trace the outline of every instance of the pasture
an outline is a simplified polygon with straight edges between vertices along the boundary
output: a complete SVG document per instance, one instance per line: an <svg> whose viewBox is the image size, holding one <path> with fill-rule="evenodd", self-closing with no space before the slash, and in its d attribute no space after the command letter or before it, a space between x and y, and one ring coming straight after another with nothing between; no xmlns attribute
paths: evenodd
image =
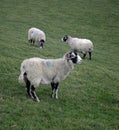
<svg viewBox="0 0 119 130"><path fill-rule="evenodd" d="M45 0L0 0L0 130L73 130L119 130L119 1L117 0ZM50 85L42 85L36 89L36 92L41 101L40 103L36 103L27 96L24 85L19 84L18 80L20 64L24 59L32 57L53 58L59 58L63 56L65 52L71 50L69 46L61 42L61 38L66 34L76 37L87 38L93 41L94 45L94 50L91 61L87 58L83 61L81 65L75 65L74 69L64 81L60 83L59 90L59 99L55 100L50 97L51 89ZM46 34L46 41L45 48L41 49L35 46L29 46L27 39L27 32L30 27L37 27L43 30Z"/></svg>

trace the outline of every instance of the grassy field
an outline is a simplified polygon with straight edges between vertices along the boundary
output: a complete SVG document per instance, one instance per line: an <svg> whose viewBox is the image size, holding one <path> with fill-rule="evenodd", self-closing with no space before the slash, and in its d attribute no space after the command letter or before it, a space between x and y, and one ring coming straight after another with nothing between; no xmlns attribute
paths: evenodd
<svg viewBox="0 0 119 130"><path fill-rule="evenodd" d="M119 1L117 0L45 0L0 0L0 130L119 130ZM60 85L59 92L59 100L50 99L50 94L51 90L50 85L41 85L36 91L41 100L40 104L35 102L28 97L25 91L25 87L21 84L18 83L19 70L21 62L26 58L38 56L44 58L58 58L63 56L65 52L70 50L69 46L61 42L61 38L66 34L77 37L92 39L94 46L94 50L92 60L85 59L81 65L75 65L75 69L70 74ZM27 35L28 28L35 26L45 31L47 38L47 42L44 49L39 49L38 47L28 46Z"/></svg>

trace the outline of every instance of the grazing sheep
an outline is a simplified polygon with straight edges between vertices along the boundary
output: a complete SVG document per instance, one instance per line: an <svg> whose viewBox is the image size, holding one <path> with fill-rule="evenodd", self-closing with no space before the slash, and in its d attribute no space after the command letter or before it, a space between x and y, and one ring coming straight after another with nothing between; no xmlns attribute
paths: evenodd
<svg viewBox="0 0 119 130"><path fill-rule="evenodd" d="M67 53L61 58L57 59L45 59L37 58L37 57L24 60L21 65L20 71L21 71L19 78L19 82L23 83L25 82L28 95L33 99L38 102L40 101L35 92L35 88L36 88L41 84L51 84L52 90L52 94L50 95L54 98L58 99L58 88L59 82L60 82L66 78L70 71L74 68L74 64L78 63L79 65L82 61L81 57L75 53L77 52L72 51Z"/></svg>
<svg viewBox="0 0 119 130"><path fill-rule="evenodd" d="M76 51L83 53L83 60L86 56L87 52L89 53L89 58L91 61L91 54L93 50L93 44L90 40L86 39L73 38L73 37L66 35L62 38L62 41L68 43L71 48Z"/></svg>
<svg viewBox="0 0 119 130"><path fill-rule="evenodd" d="M41 30L37 28L33 28L35 27L31 28L28 30L28 38L29 44L33 44L34 46L34 43L37 43L40 48L43 48L44 46L44 42L45 44L46 38L45 33Z"/></svg>

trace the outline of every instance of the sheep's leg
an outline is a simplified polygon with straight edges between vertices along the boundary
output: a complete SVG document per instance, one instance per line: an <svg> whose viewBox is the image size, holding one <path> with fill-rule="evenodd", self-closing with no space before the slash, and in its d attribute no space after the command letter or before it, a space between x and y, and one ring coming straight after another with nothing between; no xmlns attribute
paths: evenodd
<svg viewBox="0 0 119 130"><path fill-rule="evenodd" d="M54 83L52 81L51 85L52 89L51 97L54 98L55 88L54 87Z"/></svg>
<svg viewBox="0 0 119 130"><path fill-rule="evenodd" d="M28 79L26 82L26 89L29 96L31 97L30 86L30 81Z"/></svg>
<svg viewBox="0 0 119 130"><path fill-rule="evenodd" d="M85 59L86 55L86 53L83 53L83 59Z"/></svg>
<svg viewBox="0 0 119 130"><path fill-rule="evenodd" d="M31 97L30 86L30 82L27 78L27 73L25 71L24 76L24 80L26 84L26 90L29 96Z"/></svg>
<svg viewBox="0 0 119 130"><path fill-rule="evenodd" d="M52 89L51 97L54 98L58 99L58 87L59 83L51 83Z"/></svg>
<svg viewBox="0 0 119 130"><path fill-rule="evenodd" d="M29 42L29 46L33 45L32 44L32 39L29 39L28 42Z"/></svg>
<svg viewBox="0 0 119 130"><path fill-rule="evenodd" d="M89 58L91 61L91 52L89 52Z"/></svg>
<svg viewBox="0 0 119 130"><path fill-rule="evenodd" d="M30 42L28 43L32 43L32 39L27 40Z"/></svg>
<svg viewBox="0 0 119 130"><path fill-rule="evenodd" d="M55 98L58 99L58 87L59 83L56 83L55 86Z"/></svg>
<svg viewBox="0 0 119 130"><path fill-rule="evenodd" d="M35 40L32 40L34 46L35 43Z"/></svg>
<svg viewBox="0 0 119 130"><path fill-rule="evenodd" d="M35 92L35 88L32 84L31 89L31 93L32 97L35 101L40 102L40 101Z"/></svg>

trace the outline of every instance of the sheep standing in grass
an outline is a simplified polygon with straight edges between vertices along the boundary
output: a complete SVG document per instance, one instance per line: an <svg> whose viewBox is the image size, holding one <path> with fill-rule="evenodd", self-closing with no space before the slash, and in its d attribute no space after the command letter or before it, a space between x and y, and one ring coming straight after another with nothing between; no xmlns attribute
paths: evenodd
<svg viewBox="0 0 119 130"><path fill-rule="evenodd" d="M60 82L66 78L70 71L74 68L74 64L78 63L80 64L82 60L78 54L77 56L77 53L73 51L66 53L62 58L56 59L49 59L33 58L27 59L22 62L21 67L20 69L21 73L19 77L19 82L23 83L24 82L25 82L28 95L33 99L38 102L40 101L35 92L35 88L36 88L41 84L51 84L52 90L52 94L50 95L54 98L58 99L58 88L59 82Z"/></svg>
<svg viewBox="0 0 119 130"><path fill-rule="evenodd" d="M34 46L34 43L37 43L40 48L43 48L44 46L44 42L45 44L46 38L45 33L41 30L37 28L33 28L35 27L31 28L28 30L28 38L29 44L33 44Z"/></svg>
<svg viewBox="0 0 119 130"><path fill-rule="evenodd" d="M93 43L88 39L84 39L74 38L70 36L66 35L62 38L62 41L68 43L69 45L72 49L77 51L83 53L83 60L86 56L87 52L89 53L89 58L91 61L91 56L93 49Z"/></svg>

